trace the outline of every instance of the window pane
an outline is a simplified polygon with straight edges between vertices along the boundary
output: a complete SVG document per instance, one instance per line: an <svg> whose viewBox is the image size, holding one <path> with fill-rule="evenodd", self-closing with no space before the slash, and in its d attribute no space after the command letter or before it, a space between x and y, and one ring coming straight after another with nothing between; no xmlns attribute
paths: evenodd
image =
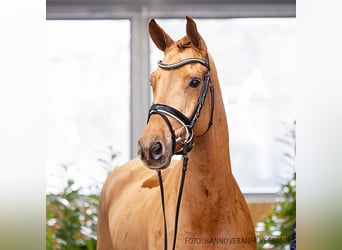
<svg viewBox="0 0 342 250"><path fill-rule="evenodd" d="M244 19L204 19L196 20L198 30L206 42L209 50L215 60L228 118L232 167L233 172L243 192L274 192L282 181L293 171L293 162L283 155L294 156L294 147L286 145L280 141L291 128L295 120L294 96L295 92L295 55L296 51L295 30L295 18L248 18ZM169 19L164 19L157 21L170 35L175 40L181 38L185 33L185 20ZM162 59L163 55L151 42L151 70L155 70L157 60Z"/></svg>
<svg viewBox="0 0 342 250"><path fill-rule="evenodd" d="M47 187L47 192L55 192L61 190L66 180L65 172L61 166L66 164L69 168L68 176L76 181L77 186L83 187L84 192L88 192L87 187L95 183L102 184L107 173L100 159L110 160L110 148L119 155L115 159L114 165L119 165L129 159L129 139L130 125L129 121L130 71L130 22L126 20L69 20L67 21L47 21L48 41L48 83L47 104L48 132L47 167L48 182Z"/></svg>

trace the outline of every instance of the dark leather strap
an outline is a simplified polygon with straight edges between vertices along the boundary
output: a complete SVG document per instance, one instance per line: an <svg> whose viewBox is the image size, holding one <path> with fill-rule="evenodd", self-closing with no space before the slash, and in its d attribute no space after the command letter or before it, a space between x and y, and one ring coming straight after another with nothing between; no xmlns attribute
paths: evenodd
<svg viewBox="0 0 342 250"><path fill-rule="evenodd" d="M206 130L203 134L197 136L201 136L205 134L206 134L212 125L213 123L214 107L214 88L212 84L210 83L209 82L210 86L209 87L211 99L210 98L211 102L211 111L209 120L207 129Z"/></svg>
<svg viewBox="0 0 342 250"><path fill-rule="evenodd" d="M198 100L197 106L191 118L189 126L191 127L189 128L193 128L195 123L197 120L200 114L200 112L203 106L208 90L208 88L210 80L210 74L209 70L208 70L204 78L203 86L201 92L200 96Z"/></svg>
<svg viewBox="0 0 342 250"><path fill-rule="evenodd" d="M152 106L150 108L150 112L156 113L160 113L157 111L165 111L168 113L172 114L182 121L185 125L189 125L191 121L184 115L181 112L174 108L170 106L163 104L152 104Z"/></svg>
<svg viewBox="0 0 342 250"><path fill-rule="evenodd" d="M180 207L181 203L182 195L185 179L186 172L187 170L188 158L187 154L188 150L187 148L188 144L186 143L183 148L183 164L181 180L179 190L177 202L175 218L174 235L173 241L173 245L172 249L175 250L176 241L177 239L178 221Z"/></svg>
<svg viewBox="0 0 342 250"><path fill-rule="evenodd" d="M161 171L159 168L157 171L160 188L161 196L162 207L164 222L164 250L167 250L167 243L168 245L167 238L167 228L165 212L164 192L163 183L161 172Z"/></svg>
<svg viewBox="0 0 342 250"><path fill-rule="evenodd" d="M188 157L187 155L188 149L187 150L188 145L186 142L183 148L183 163L181 180L179 189L178 194L176 209L175 217L174 232L173 242L172 249L175 250L177 237L178 227L178 221L180 208L185 180L186 172L187 171ZM167 250L167 246L168 242L167 237L167 227L165 211L165 203L163 182L160 169L159 169L155 171L157 171L160 187L161 199L162 207L164 222L164 250Z"/></svg>

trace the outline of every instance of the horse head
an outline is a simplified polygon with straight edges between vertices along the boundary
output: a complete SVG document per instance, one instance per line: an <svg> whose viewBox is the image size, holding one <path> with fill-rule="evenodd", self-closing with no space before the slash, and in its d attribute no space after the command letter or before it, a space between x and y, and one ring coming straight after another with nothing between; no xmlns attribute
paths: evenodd
<svg viewBox="0 0 342 250"><path fill-rule="evenodd" d="M185 150L190 151L194 143L194 137L205 134L211 124L213 109L213 94L210 90L211 101L206 96L209 88L211 91L209 58L206 44L197 30L196 24L190 17L186 17L187 21L186 28L186 35L178 41L174 41L153 19L149 22L149 32L152 40L157 47L164 52L164 56L163 60L159 62L159 67L150 75L150 83L153 90L153 104L150 109L148 123L138 142L138 152L144 164L151 169L162 169L168 167L172 156L176 153L182 153L185 143L190 146Z"/></svg>

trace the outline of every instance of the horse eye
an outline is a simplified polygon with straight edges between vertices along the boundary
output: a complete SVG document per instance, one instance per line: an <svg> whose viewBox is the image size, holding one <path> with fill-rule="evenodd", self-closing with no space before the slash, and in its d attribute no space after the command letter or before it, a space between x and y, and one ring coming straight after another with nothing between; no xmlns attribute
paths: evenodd
<svg viewBox="0 0 342 250"><path fill-rule="evenodd" d="M197 88L201 82L198 78L193 78L190 82L189 86L192 88Z"/></svg>

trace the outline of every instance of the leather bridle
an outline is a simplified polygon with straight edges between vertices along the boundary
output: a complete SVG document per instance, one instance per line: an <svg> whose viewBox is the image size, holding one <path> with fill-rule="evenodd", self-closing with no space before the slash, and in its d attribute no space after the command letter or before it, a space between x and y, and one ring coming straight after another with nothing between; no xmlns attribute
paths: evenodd
<svg viewBox="0 0 342 250"><path fill-rule="evenodd" d="M183 155L183 164L182 173L178 196L176 209L175 222L173 245L172 249L175 249L177 234L179 212L181 200L188 160L187 152L190 152L194 145L194 126L199 116L209 89L211 97L211 112L207 129L201 136L205 134L209 130L212 125L214 109L214 89L211 81L210 74L209 58L207 53L205 60L198 58L189 58L176 63L166 64L161 61L158 62L158 66L163 69L168 70L175 69L191 63L199 63L206 67L207 69L203 82L201 93L198 99L197 105L191 117L189 118L175 108L165 104L152 104L151 108L150 106L147 123L151 116L156 114L162 117L171 132L172 144L172 150L173 154ZM156 170L160 186L161 198L164 221L164 249L167 250L167 229L165 211L163 179L162 181L161 169L168 167L166 166ZM186 137L182 144L182 148L176 152L175 151L177 142L181 140L181 137L176 138L175 132L168 117L171 117L178 121L186 131Z"/></svg>

